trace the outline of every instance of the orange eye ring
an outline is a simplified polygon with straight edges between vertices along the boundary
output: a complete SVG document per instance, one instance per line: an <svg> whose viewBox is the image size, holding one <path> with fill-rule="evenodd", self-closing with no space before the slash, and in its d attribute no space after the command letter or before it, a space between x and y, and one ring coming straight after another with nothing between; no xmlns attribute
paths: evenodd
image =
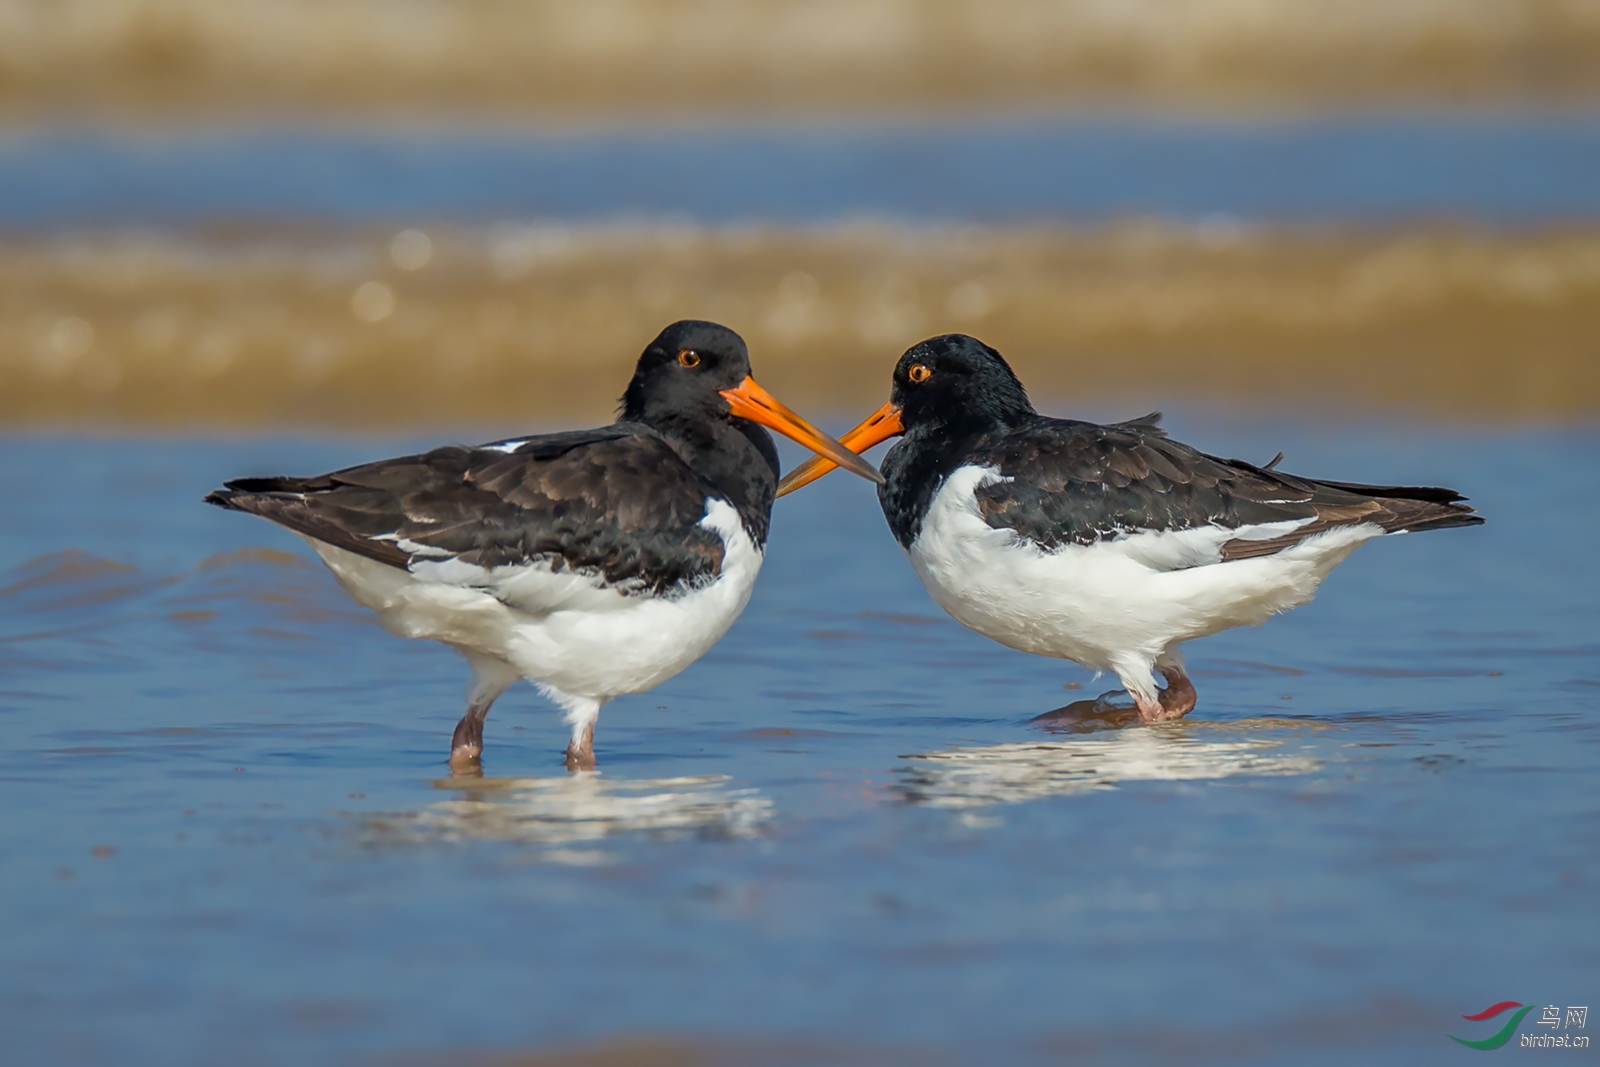
<svg viewBox="0 0 1600 1067"><path fill-rule="evenodd" d="M921 363L915 363L910 366L907 375L908 379L913 383L920 383L926 381L932 374L931 368Z"/></svg>
<svg viewBox="0 0 1600 1067"><path fill-rule="evenodd" d="M702 357L696 352L692 350L681 350L677 355L677 361L681 367L692 368L699 366Z"/></svg>

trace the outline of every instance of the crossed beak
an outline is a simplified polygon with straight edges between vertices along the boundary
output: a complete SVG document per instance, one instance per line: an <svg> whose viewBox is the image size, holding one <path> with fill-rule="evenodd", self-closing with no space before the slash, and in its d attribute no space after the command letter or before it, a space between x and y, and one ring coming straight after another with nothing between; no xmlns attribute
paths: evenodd
<svg viewBox="0 0 1600 1067"><path fill-rule="evenodd" d="M779 401L748 376L737 388L720 391L720 395L729 401L732 415L747 419L785 435L818 454L795 471L803 470L813 464L822 465L819 475L839 466L880 484L885 480L876 469L843 444L819 430Z"/></svg>
<svg viewBox="0 0 1600 1067"><path fill-rule="evenodd" d="M861 423L843 435L838 443L857 454L881 442L904 432L901 420L901 409L891 402L884 405ZM840 465L819 449L819 455L809 459L791 471L779 483L777 495L781 496L794 491L822 477ZM876 480L882 482L881 475Z"/></svg>

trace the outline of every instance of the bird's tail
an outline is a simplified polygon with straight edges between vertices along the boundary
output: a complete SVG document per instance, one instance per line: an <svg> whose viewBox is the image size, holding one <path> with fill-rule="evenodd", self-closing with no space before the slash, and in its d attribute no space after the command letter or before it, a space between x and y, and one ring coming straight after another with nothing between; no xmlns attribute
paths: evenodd
<svg viewBox="0 0 1600 1067"><path fill-rule="evenodd" d="M227 481L222 489L215 490L204 497L203 502L222 508L260 514L259 501L262 494L300 494L320 488L318 479L299 478L284 476L238 478Z"/></svg>
<svg viewBox="0 0 1600 1067"><path fill-rule="evenodd" d="M1412 532L1480 525L1486 520L1465 502L1467 498L1455 490L1443 487L1407 486L1385 486L1340 482L1316 479L1315 484L1366 498L1382 505L1381 509L1372 516L1387 532Z"/></svg>

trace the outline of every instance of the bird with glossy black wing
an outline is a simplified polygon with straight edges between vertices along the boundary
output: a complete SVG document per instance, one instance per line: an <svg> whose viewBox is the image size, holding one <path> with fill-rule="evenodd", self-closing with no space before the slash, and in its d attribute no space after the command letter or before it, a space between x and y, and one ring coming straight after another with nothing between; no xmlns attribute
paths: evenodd
<svg viewBox="0 0 1600 1067"><path fill-rule="evenodd" d="M905 352L894 368L890 401L839 440L858 453L892 437L902 437L884 456L879 498L889 526L934 600L960 623L1007 646L1116 673L1144 722L1179 718L1194 708L1197 694L1183 667L1182 642L1254 623L1309 601L1326 575L1364 542L1382 535L1482 524L1482 520L1453 489L1369 485L1295 476L1266 466L1212 456L1170 439L1159 427L1159 415L1108 425L1038 415L1016 375L997 351L964 334L928 339ZM820 456L809 459L780 482L780 497L833 470L834 463Z"/></svg>
<svg viewBox="0 0 1600 1067"><path fill-rule="evenodd" d="M475 769L482 749L484 720L495 700L518 678L527 678L563 710L572 730L566 761L570 770L593 767L593 730L602 704L617 695L647 691L705 654L744 609L763 560L780 465L769 427L867 478L882 480L874 468L777 401L751 379L746 343L734 332L714 323L684 320L667 327L641 354L615 423L595 429L516 438L473 447L453 445L311 477L255 477L235 480L205 498L210 504L260 515L305 537L352 596L399 636L430 638L460 650L473 670L466 711L455 730L450 760L456 770Z"/></svg>

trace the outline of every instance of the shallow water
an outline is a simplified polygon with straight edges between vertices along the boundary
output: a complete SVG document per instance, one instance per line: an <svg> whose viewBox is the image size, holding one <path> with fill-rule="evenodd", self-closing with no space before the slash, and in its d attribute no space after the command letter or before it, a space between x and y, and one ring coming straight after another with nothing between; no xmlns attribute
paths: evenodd
<svg viewBox="0 0 1600 1067"><path fill-rule="evenodd" d="M788 127L676 126L597 132L528 132L511 129L323 130L294 128L182 134L119 133L89 129L20 133L0 138L0 230L323 220L390 224L407 220L489 222L505 217L681 217L704 223L808 224L870 215L919 222L1010 222L1134 215L1194 219L1216 214L1266 222L1460 218L1513 224L1592 216L1600 211L1600 118L1581 111L1567 114L1452 115L1423 113L1248 122L1124 117L935 123L796 124Z"/></svg>
<svg viewBox="0 0 1600 1067"><path fill-rule="evenodd" d="M927 598L884 529L866 484L836 476L779 503L768 563L749 610L712 654L651 694L617 700L601 715L598 777L564 775L559 717L525 686L508 692L489 719L484 781L450 783L442 763L466 671L447 650L390 638L346 599L298 540L254 519L201 507L198 497L227 475L340 466L422 442L364 439L0 438L0 804L0 1062L94 1064L458 1062L476 1052L534 1050L642 1035L683 1042L681 1062L1434 1062L1459 1051L1443 1034L1485 1035L1459 1016L1498 1000L1587 1005L1600 970L1594 888L1600 883L1600 586L1590 544L1600 512L1600 437L1591 431L1454 432L1316 425L1247 432L1221 418L1192 418L1172 430L1214 451L1263 459L1284 448L1287 469L1344 478L1458 485L1491 519L1485 528L1390 539L1358 551L1309 606L1256 630L1227 633L1189 647L1202 704L1188 721L1159 728L1044 730L1028 719L1110 687L1080 668L1004 650L946 620Z"/></svg>

